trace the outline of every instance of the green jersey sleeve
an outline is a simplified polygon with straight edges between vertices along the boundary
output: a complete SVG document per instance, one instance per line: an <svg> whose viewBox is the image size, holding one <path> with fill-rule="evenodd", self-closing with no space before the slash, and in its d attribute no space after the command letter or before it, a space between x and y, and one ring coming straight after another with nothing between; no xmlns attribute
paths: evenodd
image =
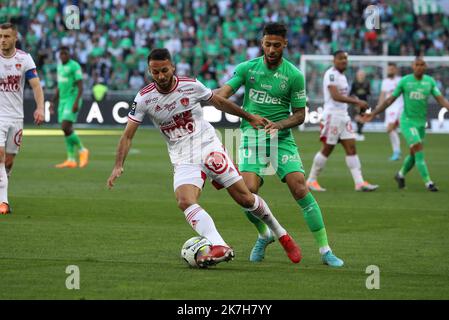
<svg viewBox="0 0 449 320"><path fill-rule="evenodd" d="M75 63L73 67L74 79L76 81L81 80L83 79L81 66L77 63Z"/></svg>
<svg viewBox="0 0 449 320"><path fill-rule="evenodd" d="M240 63L235 69L233 77L224 84L226 84L230 86L233 90L235 92L243 85L245 84L246 64L245 61L244 63Z"/></svg>
<svg viewBox="0 0 449 320"><path fill-rule="evenodd" d="M436 81L432 78L431 84L432 82L431 94L435 97L442 95L441 91L438 89Z"/></svg>
<svg viewBox="0 0 449 320"><path fill-rule="evenodd" d="M399 82L392 94L395 98L399 97L403 92L403 87L406 77L403 77Z"/></svg>
<svg viewBox="0 0 449 320"><path fill-rule="evenodd" d="M303 74L299 73L298 74L294 79L291 88L291 107L294 108L303 108L306 106L307 98L306 100L305 80Z"/></svg>

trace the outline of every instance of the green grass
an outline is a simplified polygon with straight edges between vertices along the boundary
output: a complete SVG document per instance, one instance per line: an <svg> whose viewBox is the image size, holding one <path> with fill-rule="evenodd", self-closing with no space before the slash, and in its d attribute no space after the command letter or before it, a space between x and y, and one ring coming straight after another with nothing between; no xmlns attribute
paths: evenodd
<svg viewBox="0 0 449 320"><path fill-rule="evenodd" d="M380 189L374 193L358 193L353 190L352 178L345 164L342 149L338 147L328 162L319 182L329 191L315 194L323 212L331 245L335 253L346 261L345 267L337 270L322 265L312 235L307 229L302 214L285 186L275 177L267 177L261 193L280 221L301 245L304 257L299 265L291 264L277 242L269 247L265 261L259 264L249 263L248 257L256 236L255 230L238 207L224 191L215 191L208 183L199 202L211 215L225 240L235 248L236 260L207 270L189 269L179 257L180 246L190 237L195 235L176 206L172 189L172 172L164 142L156 130L140 129L134 139L133 150L127 159L126 170L112 191L106 189L106 180L113 166L118 136L82 136L83 141L91 150L91 162L86 169L55 170L52 166L65 158L63 136L25 136L22 149L16 161L9 187L9 197L14 210L12 215L0 217L0 299L449 299L449 293L449 196L449 140L447 135L428 135L425 150L430 173L441 190L438 194L426 191L415 168L407 177L407 190L398 191L392 177L401 164L386 161L391 152L387 134L367 134L367 141L358 144L364 175L370 182L380 184ZM297 134L296 138L306 170L310 169L313 157L320 146L316 132ZM380 267L380 290L367 290L364 284L368 275L364 272L369 264ZM65 286L67 265L77 265L80 269L80 290L67 290Z"/></svg>

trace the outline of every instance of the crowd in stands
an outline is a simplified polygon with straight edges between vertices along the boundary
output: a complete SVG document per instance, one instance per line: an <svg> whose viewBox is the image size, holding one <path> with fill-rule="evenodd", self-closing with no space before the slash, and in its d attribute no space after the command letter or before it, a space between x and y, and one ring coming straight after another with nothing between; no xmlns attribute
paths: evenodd
<svg viewBox="0 0 449 320"><path fill-rule="evenodd" d="M211 88L221 85L231 76L237 63L259 56L261 31L265 23L272 21L284 22L289 28L289 45L284 55L299 67L301 54L329 54L337 49L345 49L351 54L376 55L414 55L418 53L437 56L449 54L449 16L441 14L415 15L410 1L338 0L250 0L246 1L224 0L95 0L86 1L50 0L6 0L0 2L0 23L8 21L17 23L21 36L20 47L34 56L45 88L52 89L56 84L56 68L58 56L58 48L62 45L70 47L74 58L82 65L88 86L102 81L112 90L137 90L148 80L146 56L153 47L165 47L172 51L178 74L197 77ZM376 4L380 10L380 29L369 30L365 27L364 10L369 4ZM80 18L79 29L70 30L65 27L63 8L71 3L79 8Z"/></svg>

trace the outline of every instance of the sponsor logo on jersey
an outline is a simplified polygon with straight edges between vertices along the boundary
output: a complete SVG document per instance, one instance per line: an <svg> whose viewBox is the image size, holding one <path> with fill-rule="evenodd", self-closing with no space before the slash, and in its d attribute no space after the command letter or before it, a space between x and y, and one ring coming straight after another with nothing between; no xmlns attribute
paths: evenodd
<svg viewBox="0 0 449 320"><path fill-rule="evenodd" d="M194 88L189 88L183 89L185 88L180 88L176 90L180 93L186 93L193 92L194 90Z"/></svg>
<svg viewBox="0 0 449 320"><path fill-rule="evenodd" d="M5 70L7 71L11 71L13 66L14 65L4 65Z"/></svg>
<svg viewBox="0 0 449 320"><path fill-rule="evenodd" d="M172 140L178 139L194 132L195 130L195 123L191 112L190 110L174 115L170 121L160 124L160 129L162 133Z"/></svg>
<svg viewBox="0 0 449 320"><path fill-rule="evenodd" d="M5 78L0 78L0 91L5 92L19 92L20 90L20 85L21 75L10 75Z"/></svg>
<svg viewBox="0 0 449 320"><path fill-rule="evenodd" d="M270 90L272 89L272 85L266 84L261 84L261 86L263 89Z"/></svg>
<svg viewBox="0 0 449 320"><path fill-rule="evenodd" d="M300 100L301 99L305 99L306 97L306 95L305 90L301 90L301 91L294 92L293 95L296 99Z"/></svg>
<svg viewBox="0 0 449 320"><path fill-rule="evenodd" d="M259 75L263 75L266 73L263 71L256 70L250 69L247 71L252 74Z"/></svg>
<svg viewBox="0 0 449 320"><path fill-rule="evenodd" d="M270 96L267 92L258 90L255 90L251 88L249 92L249 96L250 100L256 103L265 104L263 103L270 104L282 104L281 99L279 98Z"/></svg>
<svg viewBox="0 0 449 320"><path fill-rule="evenodd" d="M409 97L410 99L415 100L423 100L425 99L425 95L421 92L417 91L412 91L411 93L410 91Z"/></svg>
<svg viewBox="0 0 449 320"><path fill-rule="evenodd" d="M273 76L276 78L281 79L286 81L290 80L289 79L287 76L283 75L278 72L276 72Z"/></svg>
<svg viewBox="0 0 449 320"><path fill-rule="evenodd" d="M158 101L158 97L153 97L155 98L152 98L145 100L145 105L147 105L151 103L154 103Z"/></svg>
<svg viewBox="0 0 449 320"><path fill-rule="evenodd" d="M255 83L255 77L253 76L251 76L249 80L251 83Z"/></svg>
<svg viewBox="0 0 449 320"><path fill-rule="evenodd" d="M185 97L180 100L180 101L183 106L186 107L189 105L189 98Z"/></svg>
<svg viewBox="0 0 449 320"><path fill-rule="evenodd" d="M160 107L161 108L164 110L167 110L169 112L175 109L176 107L176 101L173 102L169 104L166 104Z"/></svg>

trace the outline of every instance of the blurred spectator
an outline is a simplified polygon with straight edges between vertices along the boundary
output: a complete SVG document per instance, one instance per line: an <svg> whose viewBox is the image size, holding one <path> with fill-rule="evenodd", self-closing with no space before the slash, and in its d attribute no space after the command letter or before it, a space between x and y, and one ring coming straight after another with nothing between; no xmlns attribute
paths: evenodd
<svg viewBox="0 0 449 320"><path fill-rule="evenodd" d="M300 54L328 54L337 49L344 49L353 54L368 54L413 55L417 53L428 55L449 55L449 16L439 13L415 14L412 1L350 0L333 1L325 0L316 1L310 0L253 0L246 2L231 0L204 1L196 0L115 0L73 1L80 7L80 30L69 30L64 26L63 9L69 0L11 0L0 2L0 22L10 21L18 24L23 49L30 52L38 63L41 70L44 63L50 63L45 72L52 72L52 61L56 60L56 49L64 44L75 50L74 54L78 59L89 79L96 73L98 77L102 77L110 89L126 89L136 68L141 76L146 76L146 55L152 48L166 46L177 58L178 72L194 76L210 77L217 82L222 82L221 77L229 77L229 67L260 55L260 43L254 39L260 39L263 26L268 21L278 21L286 23L289 29L289 45L286 56L298 65ZM380 10L381 30L366 30L363 17L364 9L371 4L377 5ZM54 76L48 75L45 87L49 89L55 86Z"/></svg>
<svg viewBox="0 0 449 320"><path fill-rule="evenodd" d="M137 69L134 69L132 74L129 80L129 88L135 90L139 90L144 86L145 82L143 77L142 77Z"/></svg>

